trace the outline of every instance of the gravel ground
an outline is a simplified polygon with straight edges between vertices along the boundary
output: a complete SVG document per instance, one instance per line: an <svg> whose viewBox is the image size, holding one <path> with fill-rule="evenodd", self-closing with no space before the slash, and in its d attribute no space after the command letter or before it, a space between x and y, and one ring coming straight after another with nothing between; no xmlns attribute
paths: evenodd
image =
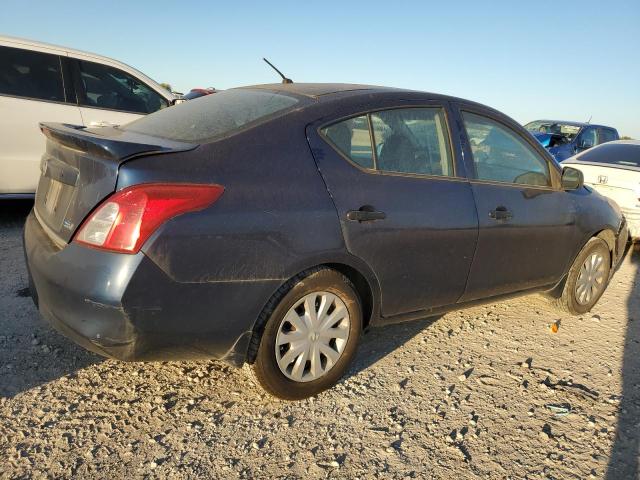
<svg viewBox="0 0 640 480"><path fill-rule="evenodd" d="M364 336L354 367L337 387L311 400L291 403L277 401L265 395L243 372L212 361L169 363L127 364L100 358L74 345L42 322L28 295L20 232L29 204L9 203L0 214L0 478L52 477L110 478L430 478L638 478L640 438L640 254L628 255L602 300L590 314L579 318L559 314L541 297L533 296L447 314L443 317L375 330ZM555 334L550 326L560 326Z"/></svg>

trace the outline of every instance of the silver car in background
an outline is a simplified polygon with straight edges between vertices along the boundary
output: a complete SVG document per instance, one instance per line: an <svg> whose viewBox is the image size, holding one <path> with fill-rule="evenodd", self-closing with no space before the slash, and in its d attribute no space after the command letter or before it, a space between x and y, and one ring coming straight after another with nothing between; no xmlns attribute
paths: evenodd
<svg viewBox="0 0 640 480"><path fill-rule="evenodd" d="M46 121L91 127L108 126L123 124L171 105L178 98L159 84L137 70L113 59L72 49L12 37L0 36L0 198L33 196L40 174L40 160L45 148L45 137L40 133L39 122Z"/></svg>

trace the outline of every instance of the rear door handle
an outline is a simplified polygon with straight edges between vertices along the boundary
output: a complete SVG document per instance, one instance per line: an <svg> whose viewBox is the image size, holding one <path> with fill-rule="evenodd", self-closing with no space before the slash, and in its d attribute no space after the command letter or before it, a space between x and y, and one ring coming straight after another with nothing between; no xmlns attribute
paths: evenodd
<svg viewBox="0 0 640 480"><path fill-rule="evenodd" d="M507 220L513 217L513 215L506 207L502 206L497 206L496 209L489 212L489 217L496 220Z"/></svg>
<svg viewBox="0 0 640 480"><path fill-rule="evenodd" d="M381 220L386 219L386 213L379 211L375 211L375 209L368 205L364 205L358 210L352 210L347 212L347 219L351 221L366 222Z"/></svg>

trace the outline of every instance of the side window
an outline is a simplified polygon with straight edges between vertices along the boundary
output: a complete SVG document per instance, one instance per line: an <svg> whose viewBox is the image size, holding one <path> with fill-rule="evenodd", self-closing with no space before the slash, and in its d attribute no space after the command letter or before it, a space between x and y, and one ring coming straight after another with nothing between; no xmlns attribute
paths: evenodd
<svg viewBox="0 0 640 480"><path fill-rule="evenodd" d="M330 140L338 150L362 167L382 171L415 174L443 176L453 176L453 165L448 133L444 110L440 108L407 108L375 112L346 120L322 129L322 133ZM369 122L373 131L373 140L370 135Z"/></svg>
<svg viewBox="0 0 640 480"><path fill-rule="evenodd" d="M168 106L167 100L136 78L122 71L112 67L92 62L78 61L82 93L79 100L80 105L117 110L134 113L151 113Z"/></svg>
<svg viewBox="0 0 640 480"><path fill-rule="evenodd" d="M15 48L0 46L0 94L10 95L28 98L61 102L65 101L64 91L61 70L60 58L56 55Z"/></svg>
<svg viewBox="0 0 640 480"><path fill-rule="evenodd" d="M377 169L383 171L442 176L453 176L452 158L444 111L439 108L408 108L375 112L371 114L377 163Z"/></svg>
<svg viewBox="0 0 640 480"><path fill-rule="evenodd" d="M477 179L510 183L538 186L551 186L548 162L541 156L516 133L509 128L489 118L467 112L463 112L464 125L470 142Z"/></svg>
<svg viewBox="0 0 640 480"><path fill-rule="evenodd" d="M368 119L366 115L343 121L322 129L322 133L329 138L336 148L342 153L348 157L355 163L365 168L374 168L374 167Z"/></svg>
<svg viewBox="0 0 640 480"><path fill-rule="evenodd" d="M597 143L596 133L596 129L592 127L586 127L580 134L578 140L578 147L586 149L596 145Z"/></svg>
<svg viewBox="0 0 640 480"><path fill-rule="evenodd" d="M599 144L608 142L613 141L618 139L618 136L614 130L607 128L602 128L600 129L599 130L599 140L598 142Z"/></svg>

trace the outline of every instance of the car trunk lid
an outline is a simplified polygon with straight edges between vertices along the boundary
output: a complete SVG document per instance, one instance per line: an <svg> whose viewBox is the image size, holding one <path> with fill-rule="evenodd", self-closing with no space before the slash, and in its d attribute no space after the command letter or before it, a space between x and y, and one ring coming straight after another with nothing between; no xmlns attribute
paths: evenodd
<svg viewBox="0 0 640 480"><path fill-rule="evenodd" d="M41 123L41 129L47 138L46 149L41 162L41 174L37 190L34 210L38 219L51 238L60 245L69 242L80 223L104 198L115 191L119 167L125 162L139 156L189 150L194 149L197 145L173 141L124 131L114 128L85 129L84 127L57 123Z"/></svg>

